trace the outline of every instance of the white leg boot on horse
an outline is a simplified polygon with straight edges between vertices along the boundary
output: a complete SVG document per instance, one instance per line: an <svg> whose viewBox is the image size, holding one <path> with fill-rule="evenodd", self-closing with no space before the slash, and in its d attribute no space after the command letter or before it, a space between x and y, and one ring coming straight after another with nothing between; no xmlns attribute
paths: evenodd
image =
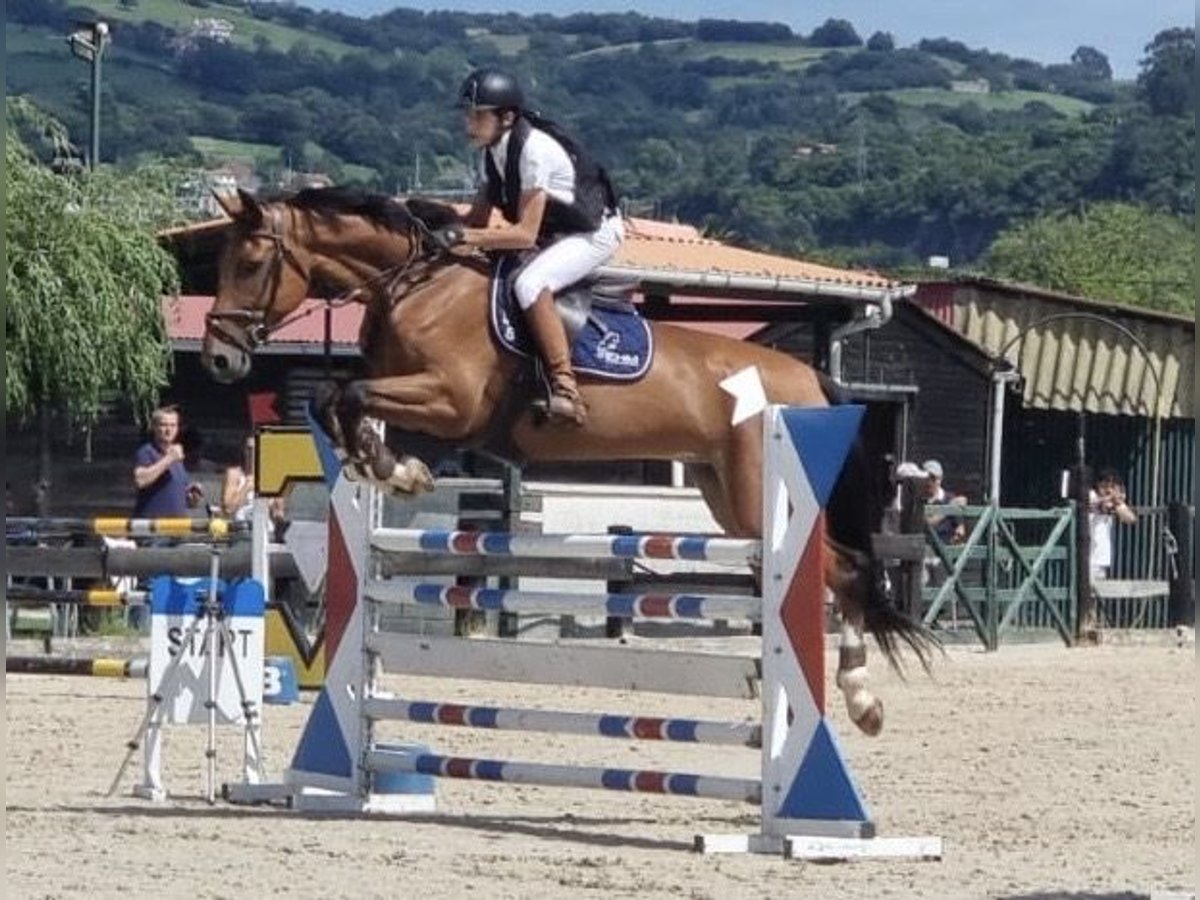
<svg viewBox="0 0 1200 900"><path fill-rule="evenodd" d="M571 365L570 349L566 333L554 303L552 293L544 290L533 305L524 311L525 318L547 369L551 385L549 398L537 406L551 422L581 427L586 423L587 409L578 391L575 374Z"/></svg>

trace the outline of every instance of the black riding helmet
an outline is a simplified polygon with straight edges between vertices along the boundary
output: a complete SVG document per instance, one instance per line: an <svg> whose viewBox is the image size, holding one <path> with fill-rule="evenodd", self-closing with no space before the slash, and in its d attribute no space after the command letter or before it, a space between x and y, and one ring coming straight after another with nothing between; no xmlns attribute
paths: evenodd
<svg viewBox="0 0 1200 900"><path fill-rule="evenodd" d="M524 108L524 96L518 81L511 75L503 71L492 69L480 69L471 73L463 82L459 91L459 107L471 109L511 109L520 110Z"/></svg>

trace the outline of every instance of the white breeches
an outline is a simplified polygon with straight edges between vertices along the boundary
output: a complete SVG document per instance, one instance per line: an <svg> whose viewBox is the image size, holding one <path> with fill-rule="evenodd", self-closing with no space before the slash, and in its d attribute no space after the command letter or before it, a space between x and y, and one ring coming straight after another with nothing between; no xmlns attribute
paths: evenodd
<svg viewBox="0 0 1200 900"><path fill-rule="evenodd" d="M526 264L517 277L514 288L521 310L528 310L544 290L555 293L585 277L612 257L624 239L624 224L619 214L603 219L599 228L592 233L571 235L560 239L543 250Z"/></svg>

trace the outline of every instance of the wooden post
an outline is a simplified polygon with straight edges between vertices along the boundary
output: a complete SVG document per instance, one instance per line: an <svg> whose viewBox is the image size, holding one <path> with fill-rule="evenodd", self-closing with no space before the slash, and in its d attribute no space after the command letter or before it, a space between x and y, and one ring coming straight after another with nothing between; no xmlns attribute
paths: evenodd
<svg viewBox="0 0 1200 900"><path fill-rule="evenodd" d="M510 464L505 466L504 474L502 478L502 505L499 523L499 530L511 533L518 532L521 507L522 475L519 467ZM497 637L516 638L519 634L519 615L500 611L497 627ZM519 579L502 575L497 582L497 586L504 589L516 588L519 584Z"/></svg>
<svg viewBox="0 0 1200 900"><path fill-rule="evenodd" d="M900 574L901 607L913 620L920 621L925 612L924 593L924 552L920 558L903 560L900 564ZM924 479L906 478L901 482L901 500L900 533L925 536L925 498L923 489Z"/></svg>
<svg viewBox="0 0 1200 900"><path fill-rule="evenodd" d="M1080 412L1077 417L1076 458L1075 462L1072 494L1076 518L1076 558L1075 562L1076 572L1077 609L1076 640L1094 643L1098 642L1098 631L1096 619L1096 604L1091 582L1091 552L1092 548L1089 506L1089 480L1086 462L1086 427L1084 414Z"/></svg>
<svg viewBox="0 0 1200 900"><path fill-rule="evenodd" d="M1194 525L1194 516L1184 503L1173 502L1168 505L1168 526L1176 544L1173 565L1168 565L1169 593L1169 626L1185 625L1195 626L1194 549L1193 541Z"/></svg>
<svg viewBox="0 0 1200 900"><path fill-rule="evenodd" d="M606 618L605 625L605 638L624 640L633 634L633 619L611 616ZM607 527L607 533L624 535L632 534L634 530L630 526L616 525ZM611 592L621 592L629 589L631 582L622 583L610 581L606 589Z"/></svg>

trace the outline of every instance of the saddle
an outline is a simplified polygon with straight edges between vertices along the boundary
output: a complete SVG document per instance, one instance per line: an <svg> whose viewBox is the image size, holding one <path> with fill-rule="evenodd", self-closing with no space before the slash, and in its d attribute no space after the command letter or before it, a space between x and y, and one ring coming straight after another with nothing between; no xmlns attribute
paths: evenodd
<svg viewBox="0 0 1200 900"><path fill-rule="evenodd" d="M587 278L560 291L554 300L571 345L572 365L577 373L601 380L631 382L641 379L649 371L654 350L652 333L632 302L633 282L599 276ZM489 296L489 325L494 336L504 350L524 359L533 360L540 372L540 359L512 288L524 260L518 254L506 254L499 257L494 267Z"/></svg>

